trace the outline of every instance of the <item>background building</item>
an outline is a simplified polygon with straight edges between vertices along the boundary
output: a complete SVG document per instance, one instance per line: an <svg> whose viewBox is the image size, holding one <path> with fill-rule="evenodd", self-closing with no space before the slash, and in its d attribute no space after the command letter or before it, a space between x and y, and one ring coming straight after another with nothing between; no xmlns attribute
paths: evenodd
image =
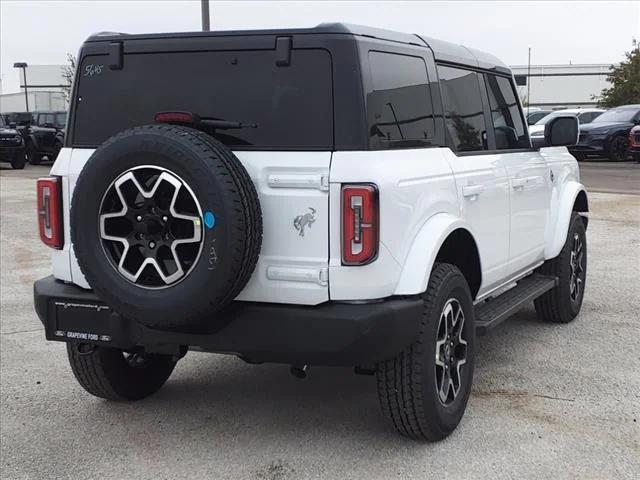
<svg viewBox="0 0 640 480"><path fill-rule="evenodd" d="M595 107L603 89L610 86L606 79L609 72L610 64L582 64L570 65L531 65L529 78L527 77L528 69L526 65L511 66L517 85L518 92L523 103L533 107L552 108L550 109L561 108ZM529 90L531 98L526 98Z"/></svg>
<svg viewBox="0 0 640 480"><path fill-rule="evenodd" d="M29 110L67 110L67 103L64 91L66 81L63 75L65 65L29 65L26 69L26 74ZM24 89L25 87L22 69L14 69L13 74L19 77L20 92L10 93L3 93L0 97L0 113L11 112L26 112Z"/></svg>

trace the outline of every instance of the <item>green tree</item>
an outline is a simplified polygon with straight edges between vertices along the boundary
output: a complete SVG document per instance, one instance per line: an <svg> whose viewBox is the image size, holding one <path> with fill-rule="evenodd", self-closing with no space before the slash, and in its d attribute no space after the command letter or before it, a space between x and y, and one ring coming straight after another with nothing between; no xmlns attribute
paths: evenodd
<svg viewBox="0 0 640 480"><path fill-rule="evenodd" d="M77 61L75 56L67 52L67 65L63 66L62 71L62 77L65 83L62 87L62 92L64 97L67 104L70 102L71 95L72 85L75 75L77 65Z"/></svg>
<svg viewBox="0 0 640 480"><path fill-rule="evenodd" d="M611 83L611 87L603 90L599 100L599 104L604 107L613 107L628 104L640 104L640 43L634 39L632 42L632 50L625 53L626 59L618 65L612 65L607 80Z"/></svg>

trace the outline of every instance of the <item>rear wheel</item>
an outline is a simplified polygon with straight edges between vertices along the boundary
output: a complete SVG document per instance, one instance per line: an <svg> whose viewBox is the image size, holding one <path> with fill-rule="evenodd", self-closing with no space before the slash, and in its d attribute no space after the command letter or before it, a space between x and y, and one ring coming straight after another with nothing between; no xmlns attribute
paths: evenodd
<svg viewBox="0 0 640 480"><path fill-rule="evenodd" d="M626 160L626 154L628 146L628 142L626 138L622 136L617 136L612 139L609 148L608 158L612 161L620 162Z"/></svg>
<svg viewBox="0 0 640 480"><path fill-rule="evenodd" d="M380 363L377 368L377 380L379 399L383 412L392 422L400 434L416 440L438 441L449 435L458 425L464 413L473 381L475 330L472 298L466 280L457 267L449 264L436 264L432 272L427 291L423 294L424 310L422 318L415 321L421 321L421 332L415 342L394 358Z"/></svg>
<svg viewBox="0 0 640 480"><path fill-rule="evenodd" d="M574 211L565 243L559 255L543 264L539 269L540 273L555 276L558 280L558 285L534 301L535 308L539 317L546 321L560 323L567 323L573 320L580 311L583 299L586 280L587 262L587 251L586 232L583 219Z"/></svg>
<svg viewBox="0 0 640 480"><path fill-rule="evenodd" d="M92 395L110 400L122 401L143 399L159 390L170 376L176 364L174 357L168 355L146 354L142 352L125 352L115 349L84 344L68 343L67 348L69 361L76 379L84 389Z"/></svg>

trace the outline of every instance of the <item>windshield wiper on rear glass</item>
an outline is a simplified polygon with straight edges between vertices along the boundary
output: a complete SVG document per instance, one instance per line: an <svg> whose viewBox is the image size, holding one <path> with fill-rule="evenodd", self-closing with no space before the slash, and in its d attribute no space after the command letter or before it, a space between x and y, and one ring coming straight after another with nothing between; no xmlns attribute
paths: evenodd
<svg viewBox="0 0 640 480"><path fill-rule="evenodd" d="M254 128L258 128L258 125L254 123L245 123L237 121L228 120L212 117L202 117L199 115L191 112L179 111L167 111L155 113L154 120L157 123L177 123L190 124L196 126L200 124L216 129L231 129Z"/></svg>
<svg viewBox="0 0 640 480"><path fill-rule="evenodd" d="M245 123L237 121L233 121L225 120L214 118L200 118L200 123L214 128L215 129L233 129L252 128L256 128L259 126L254 123Z"/></svg>

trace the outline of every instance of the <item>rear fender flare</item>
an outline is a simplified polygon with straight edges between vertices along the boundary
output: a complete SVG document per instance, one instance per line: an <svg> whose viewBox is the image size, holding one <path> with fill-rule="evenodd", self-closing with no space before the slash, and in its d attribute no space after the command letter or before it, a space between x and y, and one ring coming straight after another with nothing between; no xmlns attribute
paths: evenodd
<svg viewBox="0 0 640 480"><path fill-rule="evenodd" d="M428 219L415 237L408 254L404 261L400 277L394 295L409 295L420 294L426 291L432 269L436 258L443 244L450 234L456 230L463 229L467 231L473 236L470 226L459 218L447 213L438 213Z"/></svg>

